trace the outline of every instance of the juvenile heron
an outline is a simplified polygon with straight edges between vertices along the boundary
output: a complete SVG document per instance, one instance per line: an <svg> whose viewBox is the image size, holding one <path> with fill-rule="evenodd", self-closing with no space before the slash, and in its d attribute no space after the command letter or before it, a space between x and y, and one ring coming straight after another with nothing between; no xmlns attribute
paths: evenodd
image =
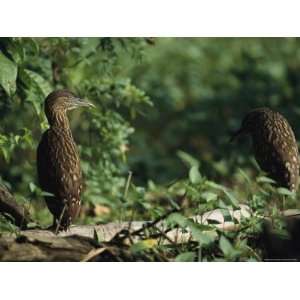
<svg viewBox="0 0 300 300"><path fill-rule="evenodd" d="M242 122L241 128L233 134L232 139L233 140L239 136L245 135L249 135L252 137L252 141L255 158L261 169L267 173L269 177L276 181L278 185L288 188L292 191L296 191L298 187L299 171L299 157L298 148L294 133L287 120L280 114L268 108L258 108L249 112L245 117Z"/></svg>
<svg viewBox="0 0 300 300"><path fill-rule="evenodd" d="M48 95L45 101L45 112L50 128L45 131L38 146L37 153L37 167L39 183L43 191L50 193L45 198L46 203L54 218L53 225L58 230L66 230L77 216L79 212L81 204L80 195L82 191L83 184L80 160L70 127L67 115L67 111L81 107L93 107L91 103L76 97L72 93L67 90L60 90L52 92Z"/></svg>

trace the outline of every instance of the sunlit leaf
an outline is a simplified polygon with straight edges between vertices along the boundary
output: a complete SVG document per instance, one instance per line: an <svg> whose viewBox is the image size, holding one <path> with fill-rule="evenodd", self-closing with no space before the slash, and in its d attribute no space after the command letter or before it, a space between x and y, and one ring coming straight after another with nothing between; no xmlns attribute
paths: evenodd
<svg viewBox="0 0 300 300"><path fill-rule="evenodd" d="M265 176L261 176L256 179L257 182L267 183L270 183L275 184L276 182L272 179L268 177Z"/></svg>
<svg viewBox="0 0 300 300"><path fill-rule="evenodd" d="M204 199L208 202L217 200L218 196L218 195L212 192L207 191L207 192L202 193L201 196Z"/></svg>
<svg viewBox="0 0 300 300"><path fill-rule="evenodd" d="M172 224L173 223L177 224L181 227L185 227L187 224L187 220L188 222L187 218L179 213L173 213L169 215L167 219L167 222Z"/></svg>
<svg viewBox="0 0 300 300"><path fill-rule="evenodd" d="M194 166L190 169L189 174L189 178L191 182L191 183L196 184L200 183L202 178L198 168L198 166Z"/></svg>
<svg viewBox="0 0 300 300"><path fill-rule="evenodd" d="M181 150L177 151L177 155L188 168L191 168L195 166L195 167L199 167L199 161L189 154L183 151L179 151Z"/></svg>
<svg viewBox="0 0 300 300"><path fill-rule="evenodd" d="M281 195L287 196L291 196L291 197L295 196L295 193L286 188L282 187L278 187L280 188L277 188L277 192Z"/></svg>
<svg viewBox="0 0 300 300"><path fill-rule="evenodd" d="M145 239L147 240L143 240L136 243L131 246L130 249L133 253L137 253L142 252L146 250L150 249L156 246L157 244L157 240L153 239Z"/></svg>
<svg viewBox="0 0 300 300"><path fill-rule="evenodd" d="M30 182L29 185L30 192L34 192L36 189L36 185L32 182Z"/></svg>

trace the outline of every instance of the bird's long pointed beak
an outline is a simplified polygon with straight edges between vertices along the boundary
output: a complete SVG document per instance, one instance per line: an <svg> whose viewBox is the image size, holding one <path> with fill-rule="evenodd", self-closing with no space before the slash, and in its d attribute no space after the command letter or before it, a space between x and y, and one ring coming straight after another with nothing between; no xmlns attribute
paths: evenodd
<svg viewBox="0 0 300 300"><path fill-rule="evenodd" d="M79 107L79 106L82 107L90 107L95 108L95 105L93 104L89 101L84 99L78 98L73 98L72 100L75 105Z"/></svg>

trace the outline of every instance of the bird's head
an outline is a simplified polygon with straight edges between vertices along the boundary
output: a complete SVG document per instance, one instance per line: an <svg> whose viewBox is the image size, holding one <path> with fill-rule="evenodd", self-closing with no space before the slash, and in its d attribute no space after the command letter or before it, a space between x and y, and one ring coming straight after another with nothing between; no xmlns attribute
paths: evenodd
<svg viewBox="0 0 300 300"><path fill-rule="evenodd" d="M76 97L74 94L67 90L58 90L53 92L48 95L45 101L45 113L49 121L55 113L65 113L66 111L75 109L79 107L94 107L94 105L90 102L86 100Z"/></svg>
<svg viewBox="0 0 300 300"><path fill-rule="evenodd" d="M269 117L269 115L273 113L273 111L268 108L258 108L249 112L244 118L240 128L231 135L230 143L239 137L252 134L256 131L259 127L262 121Z"/></svg>

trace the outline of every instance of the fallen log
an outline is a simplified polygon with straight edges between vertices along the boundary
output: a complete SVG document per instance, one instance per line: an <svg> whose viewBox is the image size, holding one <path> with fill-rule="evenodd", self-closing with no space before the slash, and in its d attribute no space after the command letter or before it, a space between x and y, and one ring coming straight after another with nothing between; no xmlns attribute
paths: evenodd
<svg viewBox="0 0 300 300"><path fill-rule="evenodd" d="M22 230L12 233L2 233L0 236L0 261L85 261L94 260L97 256L109 249L113 252L113 249L109 243L123 232L128 233L125 237L131 236L133 242L139 241L142 237L134 233L142 232L145 227L153 227L162 233L161 243L168 244L186 243L192 240L192 236L188 229L184 230L178 228L167 231L163 220L155 223L141 221L127 222L120 222L97 225L72 225L68 231L57 234L51 231L38 229ZM265 224L265 229L262 236L262 242L266 247L269 258L280 259L290 258L294 259L298 259L300 255L299 237L300 225L300 210L289 210L284 213L287 225L291 233L291 237L287 242L286 238L280 237L273 229L271 222L266 219ZM238 230L240 222L244 218L248 218L252 215L249 207L245 205L241 205L239 210L227 210L232 217L232 221L225 221L224 216L221 210L217 209L192 218L195 222L203 224L210 224L211 221L217 222L214 227L224 231L231 231Z"/></svg>
<svg viewBox="0 0 300 300"><path fill-rule="evenodd" d="M152 222L136 221L131 222L120 222L97 225L72 225L69 230L60 232L56 235L53 231L36 229L18 231L14 233L3 233L0 237L0 261L78 261L85 260L90 253L97 253L99 250L99 243L109 242L115 237L123 231L128 231L132 234L135 241L138 241L139 236L134 234L135 232L142 231L145 226L152 226ZM165 225L163 219L159 222L155 223L155 227L164 234L164 239L161 241L166 244L171 243L184 243L191 240L191 234L177 228L164 233L165 229ZM233 230L234 226L234 222L225 222L221 211L218 209L193 218L197 223L207 224L212 220L220 223L216 226L224 230ZM238 223L242 218L251 216L246 206L241 206L241 209L236 211L229 210Z"/></svg>

